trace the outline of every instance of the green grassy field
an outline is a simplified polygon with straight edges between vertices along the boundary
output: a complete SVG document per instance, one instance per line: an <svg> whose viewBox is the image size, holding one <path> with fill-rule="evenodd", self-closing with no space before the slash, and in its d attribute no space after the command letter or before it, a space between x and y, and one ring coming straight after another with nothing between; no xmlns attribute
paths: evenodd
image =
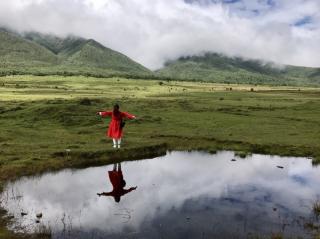
<svg viewBox="0 0 320 239"><path fill-rule="evenodd" d="M36 174L68 167L76 168L110 163L116 161L150 157L162 154L167 150L204 150L212 152L223 149L228 149L237 151L312 157L315 163L320 162L320 88L278 87L203 83L147 80L134 80L119 78L64 77L60 76L8 76L0 78L0 185L11 179L24 175ZM122 110L136 115L137 119L126 124L122 150L114 150L110 140L105 137L105 133L109 119L102 119L94 114L98 111L110 109L114 103L119 103ZM0 238L10 238L9 232L0 226Z"/></svg>

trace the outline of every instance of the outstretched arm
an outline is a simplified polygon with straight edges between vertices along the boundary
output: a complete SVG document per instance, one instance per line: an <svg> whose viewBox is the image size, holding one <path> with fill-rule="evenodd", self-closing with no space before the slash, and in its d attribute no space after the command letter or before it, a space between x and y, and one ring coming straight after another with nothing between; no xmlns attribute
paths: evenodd
<svg viewBox="0 0 320 239"><path fill-rule="evenodd" d="M113 115L112 114L112 112L106 111L100 111L102 112L98 112L96 113L102 117L105 117Z"/></svg>
<svg viewBox="0 0 320 239"><path fill-rule="evenodd" d="M132 187L128 189L124 189L123 192L124 190L124 194L125 194L137 189L137 187Z"/></svg>
<svg viewBox="0 0 320 239"><path fill-rule="evenodd" d="M122 116L129 119L134 119L137 117L126 112L122 112Z"/></svg>
<svg viewBox="0 0 320 239"><path fill-rule="evenodd" d="M112 196L112 192L103 192L102 193L98 193L96 194L100 197L101 196Z"/></svg>

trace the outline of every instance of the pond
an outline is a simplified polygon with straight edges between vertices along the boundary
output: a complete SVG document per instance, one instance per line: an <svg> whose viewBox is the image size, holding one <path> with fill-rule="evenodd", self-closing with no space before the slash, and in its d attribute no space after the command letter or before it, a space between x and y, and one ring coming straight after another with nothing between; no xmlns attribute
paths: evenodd
<svg viewBox="0 0 320 239"><path fill-rule="evenodd" d="M292 238L302 237L307 238L311 237L311 232L304 227L310 220L314 220L313 205L320 197L320 168L312 166L311 160L304 158L270 156L254 154L243 159L228 151L222 151L215 154L200 152L169 152L164 156L152 159L125 162L121 162L122 180L119 165L111 165L75 170L65 170L34 177L24 177L14 182L8 183L0 197L2 205L14 219L10 229L18 231L51 233L53 238L245 238L257 236L261 237L279 234ZM104 192L101 196L97 195Z"/></svg>

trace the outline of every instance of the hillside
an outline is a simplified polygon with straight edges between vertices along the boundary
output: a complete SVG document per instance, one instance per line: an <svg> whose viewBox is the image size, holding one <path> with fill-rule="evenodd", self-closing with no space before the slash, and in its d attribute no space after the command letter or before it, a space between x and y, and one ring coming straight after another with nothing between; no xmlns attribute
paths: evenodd
<svg viewBox="0 0 320 239"><path fill-rule="evenodd" d="M37 66L35 67L56 65L58 62L57 56L47 49L33 42L27 41L18 36L8 32L0 30L0 68L13 67L24 67Z"/></svg>
<svg viewBox="0 0 320 239"><path fill-rule="evenodd" d="M147 76L152 73L146 68L120 53L106 47L92 39L88 40L81 38L74 37L60 38L55 36L36 33L27 33L23 35L1 29L0 30L0 75L13 74L24 74L47 75L53 74L74 75L80 75L78 74L97 76L123 75L132 76Z"/></svg>
<svg viewBox="0 0 320 239"><path fill-rule="evenodd" d="M129 58L122 54L105 47L99 43L93 40L86 40L75 48L62 52L64 61L63 60L63 65L70 67L70 66L77 67L84 67L104 69L111 69L115 71L122 72L127 72L133 74L145 73L145 74L149 73L149 70L139 64L134 62Z"/></svg>
<svg viewBox="0 0 320 239"><path fill-rule="evenodd" d="M23 34L23 37L28 40L32 41L46 48L51 51L55 54L62 54L67 52L75 48L86 41L85 39L78 37L70 36L65 38L61 38L53 35L36 33L37 32L28 32Z"/></svg>
<svg viewBox="0 0 320 239"><path fill-rule="evenodd" d="M267 63L256 60L246 60L238 57L234 58L228 57L220 54L212 53L207 53L201 56L193 56L181 57L175 61L167 62L163 68L157 71L157 76L179 79L200 80L213 82L234 83L268 84L285 85L320 85L320 68L314 68L291 66L277 66L271 63Z"/></svg>
<svg viewBox="0 0 320 239"><path fill-rule="evenodd" d="M135 62L126 56L118 52L106 47L94 40L71 36L64 38L56 36L31 32L22 34L22 35L0 27L0 75L19 74L48 75L81 75L101 77L107 77L116 75L137 78L149 78L156 77L162 79L167 79L203 81L227 83L240 83L259 84L282 85L299 85L320 86L320 68L314 68L291 66L283 66L279 67L272 63L268 63L256 60L248 60L237 57L232 58L216 53L208 53L198 56L189 56L181 57L174 61L167 62L162 69L152 72L143 66Z"/></svg>

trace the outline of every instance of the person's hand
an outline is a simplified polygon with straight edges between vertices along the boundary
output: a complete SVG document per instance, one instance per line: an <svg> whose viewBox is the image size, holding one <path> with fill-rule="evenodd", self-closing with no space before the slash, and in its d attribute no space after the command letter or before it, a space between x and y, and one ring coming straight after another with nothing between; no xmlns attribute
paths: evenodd
<svg viewBox="0 0 320 239"><path fill-rule="evenodd" d="M132 188L135 190L137 189L137 186Z"/></svg>
<svg viewBox="0 0 320 239"><path fill-rule="evenodd" d="M100 112L96 112L96 115L100 115Z"/></svg>
<svg viewBox="0 0 320 239"><path fill-rule="evenodd" d="M100 197L102 194L103 193L98 193L96 194Z"/></svg>

